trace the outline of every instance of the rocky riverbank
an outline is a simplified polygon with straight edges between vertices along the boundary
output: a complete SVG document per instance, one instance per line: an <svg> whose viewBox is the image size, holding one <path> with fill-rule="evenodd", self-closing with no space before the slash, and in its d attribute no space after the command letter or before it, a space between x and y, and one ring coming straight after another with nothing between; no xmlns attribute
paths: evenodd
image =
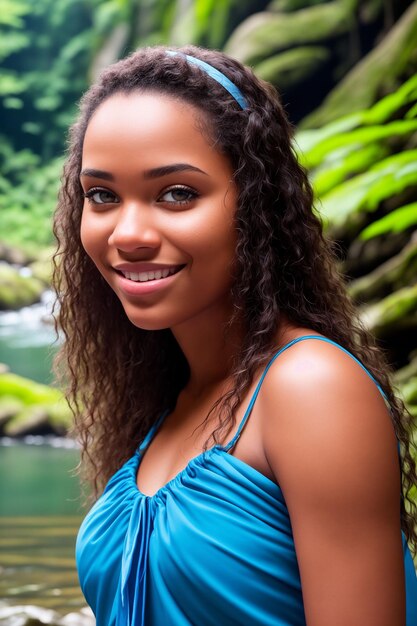
<svg viewBox="0 0 417 626"><path fill-rule="evenodd" d="M45 625L56 626L94 626L95 622L94 616L89 608L82 609L81 611L70 613L63 617L52 610L29 605L30 606L8 606L4 604L0 604L0 626L41 626Z"/></svg>
<svg viewBox="0 0 417 626"><path fill-rule="evenodd" d="M39 251L35 254L26 252L16 247L12 247L0 241L0 311L18 310L23 307L28 306L40 301L42 293L50 287L52 269L51 260L52 249L46 249Z"/></svg>
<svg viewBox="0 0 417 626"><path fill-rule="evenodd" d="M0 366L0 436L15 437L22 437L28 435L65 435L71 423L71 412L61 392L55 388L40 384L7 371L6 366Z"/></svg>

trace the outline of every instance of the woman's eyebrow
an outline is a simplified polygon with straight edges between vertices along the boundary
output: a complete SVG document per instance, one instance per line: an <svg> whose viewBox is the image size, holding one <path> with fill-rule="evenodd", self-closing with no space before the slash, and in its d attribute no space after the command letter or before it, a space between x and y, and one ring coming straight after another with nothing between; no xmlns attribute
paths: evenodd
<svg viewBox="0 0 417 626"><path fill-rule="evenodd" d="M169 165L157 167L143 172L143 179L152 179L162 177L177 172L188 171L192 171L208 175L208 174L199 168L190 164L184 163L178 163ZM110 181L114 181L114 176L109 172L90 168L86 168L80 172L80 177L92 177Z"/></svg>
<svg viewBox="0 0 417 626"><path fill-rule="evenodd" d="M83 177L90 177L99 178L105 180L113 181L114 177L111 173L100 170L90 168L86 168L80 172L80 178Z"/></svg>
<svg viewBox="0 0 417 626"><path fill-rule="evenodd" d="M155 168L148 170L143 173L143 177L146 179L151 179L165 176L172 173L184 171L192 171L201 173L207 175L207 173L197 167L190 164L184 163L175 163L177 164L168 165Z"/></svg>

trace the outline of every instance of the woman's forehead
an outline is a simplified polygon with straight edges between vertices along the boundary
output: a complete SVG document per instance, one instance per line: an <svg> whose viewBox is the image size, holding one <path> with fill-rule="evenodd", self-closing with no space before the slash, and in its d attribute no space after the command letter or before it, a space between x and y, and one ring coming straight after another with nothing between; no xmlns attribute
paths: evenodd
<svg viewBox="0 0 417 626"><path fill-rule="evenodd" d="M102 135L117 134L128 135L137 134L141 140L160 135L162 133L177 134L186 128L189 133L201 135L198 122L202 115L197 108L186 102L165 94L150 92L134 92L130 93L117 93L111 96L99 105L89 122L86 132L86 139L93 133L98 132Z"/></svg>
<svg viewBox="0 0 417 626"><path fill-rule="evenodd" d="M215 149L212 140L201 130L201 113L190 104L164 94L154 93L116 94L107 99L97 108L88 125L83 144L83 167L104 169L107 162L117 163L121 158L125 166L142 163L145 168L151 163L191 163L204 170L208 163L211 168L224 167L226 158Z"/></svg>

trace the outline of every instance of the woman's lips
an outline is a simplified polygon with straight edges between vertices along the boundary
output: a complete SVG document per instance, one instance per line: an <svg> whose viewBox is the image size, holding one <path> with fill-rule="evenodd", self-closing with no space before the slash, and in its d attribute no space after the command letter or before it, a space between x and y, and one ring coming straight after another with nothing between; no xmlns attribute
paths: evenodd
<svg viewBox="0 0 417 626"><path fill-rule="evenodd" d="M175 278L185 266L178 266L178 270L173 274L171 274L164 278L155 278L140 282L125 277L121 272L116 270L116 277L117 285L120 290L128 295L144 295L152 293L170 285L175 279Z"/></svg>

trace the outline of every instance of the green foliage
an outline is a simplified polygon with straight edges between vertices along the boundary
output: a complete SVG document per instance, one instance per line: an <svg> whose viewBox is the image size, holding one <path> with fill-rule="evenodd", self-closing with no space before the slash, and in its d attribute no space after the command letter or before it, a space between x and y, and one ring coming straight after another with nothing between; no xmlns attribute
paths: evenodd
<svg viewBox="0 0 417 626"><path fill-rule="evenodd" d="M334 155L335 159L333 162L328 160L324 162L323 167L316 170L311 174L311 179L313 183L316 195L321 198L328 192L335 187L359 172L363 172L373 164L388 155L388 149L384 147L379 143L362 146L349 146L339 151Z"/></svg>
<svg viewBox="0 0 417 626"><path fill-rule="evenodd" d="M320 212L330 224L337 226L348 223L350 217L352 222L356 223L355 217L366 212L374 211L382 201L402 192L409 187L417 186L417 150L410 150L389 157L376 164L367 171L339 185L328 193L321 197L321 207Z"/></svg>
<svg viewBox="0 0 417 626"><path fill-rule="evenodd" d="M389 201L392 214L383 216L365 229L360 239L366 240L380 234L403 231L417 224L416 205L412 202L404 208L402 194L412 195L417 183L417 150L410 149L416 144L412 138L417 134L416 106L417 102L417 76L413 76L394 92L383 98L369 109L347 115L317 130L301 131L297 133L296 146L301 163L308 169L315 193L320 205L319 209L327 227L336 229L338 236L351 235L364 226L369 219L365 214L379 210L383 203Z"/></svg>
<svg viewBox="0 0 417 626"><path fill-rule="evenodd" d="M320 147L327 141L359 127L375 126L383 124L396 115L403 109L417 100L417 74L405 82L394 92L384 97L370 108L347 115L329 123L318 129L310 130L298 130L297 135L297 145L300 151L300 157L306 166L313 167L319 163L311 161L310 154L318 151L324 154L332 147L328 144L326 152ZM412 119L415 115L415 106L412 106L404 115L404 119Z"/></svg>
<svg viewBox="0 0 417 626"><path fill-rule="evenodd" d="M309 167L314 168L323 163L331 161L339 154L344 155L365 146L376 143L380 144L382 139L392 139L398 136L404 135L408 135L417 130L417 120L398 120L385 125L373 126L367 126L343 133L332 136L322 141L308 152L306 159Z"/></svg>
<svg viewBox="0 0 417 626"><path fill-rule="evenodd" d="M172 21L166 34L167 44L182 45L189 43L217 48L222 46L230 33L232 24L254 9L257 3L253 1L241 2L237 0L223 0L219 2L215 0L195 0L189 2L184 12L184 4L178 1L170 3L176 8L171 14Z"/></svg>
<svg viewBox="0 0 417 626"><path fill-rule="evenodd" d="M21 29L24 25L24 18L31 10L30 3L23 0L0 0L0 28L7 26L12 28Z"/></svg>
<svg viewBox="0 0 417 626"><path fill-rule="evenodd" d="M371 224L360 233L360 239L367 240L377 236L401 232L408 229L413 226L417 228L417 202L413 202L397 209L380 219Z"/></svg>
<svg viewBox="0 0 417 626"><path fill-rule="evenodd" d="M409 2L408 9L404 12L392 28L381 37L379 43L358 63L345 75L326 97L318 108L302 120L301 125L305 128L318 128L349 113L369 109L383 94L393 92L409 77L416 74L417 62L416 46L417 36L417 2ZM391 9L398 3L391 2Z"/></svg>
<svg viewBox="0 0 417 626"><path fill-rule="evenodd" d="M4 63L0 79L0 113L4 128L14 128L13 136L9 138L17 152L28 147L41 157L44 162L62 152L69 117L75 112L75 103L87 85L88 68L91 58L91 10L85 0L39 0L35 3L15 2L0 0L0 60Z"/></svg>
<svg viewBox="0 0 417 626"><path fill-rule="evenodd" d="M0 143L0 207L2 230L2 234L9 244L21 245L29 251L38 249L39 245L47 245L52 242L51 223L51 214L56 203L60 172L62 167L62 159L56 159L46 165L42 165L39 157L29 150L14 152L10 144L3 139Z"/></svg>
<svg viewBox="0 0 417 626"><path fill-rule="evenodd" d="M256 66L280 51L291 49L301 46L324 43L332 38L345 35L350 31L352 22L352 9L348 2L334 2L322 3L311 6L303 10L287 13L274 13L266 11L253 16L235 30L227 42L225 48L228 53L245 63Z"/></svg>

